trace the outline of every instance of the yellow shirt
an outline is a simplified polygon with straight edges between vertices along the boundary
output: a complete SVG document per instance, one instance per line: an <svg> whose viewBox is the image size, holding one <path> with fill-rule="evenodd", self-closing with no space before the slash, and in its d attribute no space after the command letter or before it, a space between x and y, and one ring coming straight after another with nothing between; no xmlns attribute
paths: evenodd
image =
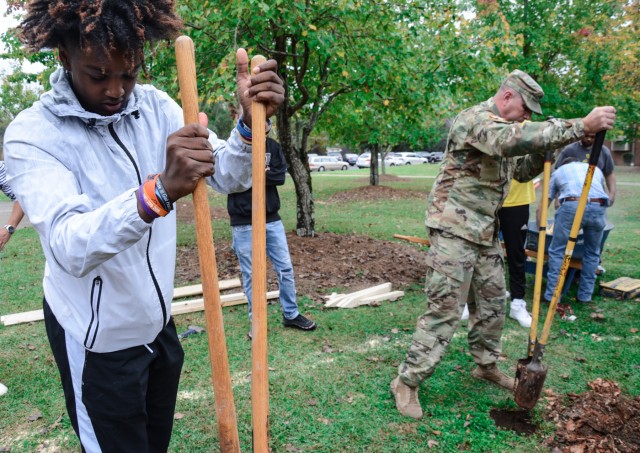
<svg viewBox="0 0 640 453"><path fill-rule="evenodd" d="M515 180L512 180L508 195L504 202L503 207L511 207L532 204L535 200L535 194L533 180L525 183L521 183Z"/></svg>

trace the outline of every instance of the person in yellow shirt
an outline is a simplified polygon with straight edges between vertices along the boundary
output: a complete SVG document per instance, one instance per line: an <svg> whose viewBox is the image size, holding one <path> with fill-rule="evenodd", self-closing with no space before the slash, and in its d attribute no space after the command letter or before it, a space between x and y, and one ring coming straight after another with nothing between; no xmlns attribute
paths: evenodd
<svg viewBox="0 0 640 453"><path fill-rule="evenodd" d="M506 298L512 297L509 316L522 326L527 328L531 326L531 316L526 308L525 293L526 280L525 267L526 258L525 251L525 242L527 235L529 216L529 207L535 200L534 181L522 183L512 179L508 195L502 207L498 212L500 227L506 251L509 274L509 291ZM468 309L466 305L461 319L468 319Z"/></svg>

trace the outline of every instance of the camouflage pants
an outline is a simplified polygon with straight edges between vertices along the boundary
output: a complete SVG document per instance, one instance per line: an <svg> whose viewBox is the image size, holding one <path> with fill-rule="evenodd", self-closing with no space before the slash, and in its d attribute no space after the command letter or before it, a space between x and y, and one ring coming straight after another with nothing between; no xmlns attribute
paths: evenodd
<svg viewBox="0 0 640 453"><path fill-rule="evenodd" d="M492 246L482 246L438 230L430 230L431 245L427 257L427 270L425 286L428 310L420 317L404 362L399 367L400 378L408 385L417 386L434 372L459 324L463 307L467 302L469 307L468 341L474 361L480 365L496 363L501 351L501 336L505 319L505 283L503 255L497 239Z"/></svg>

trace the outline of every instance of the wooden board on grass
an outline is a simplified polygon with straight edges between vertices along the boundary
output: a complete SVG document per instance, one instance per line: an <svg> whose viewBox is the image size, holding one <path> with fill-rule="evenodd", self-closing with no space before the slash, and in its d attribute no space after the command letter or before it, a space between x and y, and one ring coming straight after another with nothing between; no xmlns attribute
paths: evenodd
<svg viewBox="0 0 640 453"><path fill-rule="evenodd" d="M603 296L612 297L618 300L624 300L634 298L640 296L640 280L627 277L621 277L612 281L600 283L600 291Z"/></svg>

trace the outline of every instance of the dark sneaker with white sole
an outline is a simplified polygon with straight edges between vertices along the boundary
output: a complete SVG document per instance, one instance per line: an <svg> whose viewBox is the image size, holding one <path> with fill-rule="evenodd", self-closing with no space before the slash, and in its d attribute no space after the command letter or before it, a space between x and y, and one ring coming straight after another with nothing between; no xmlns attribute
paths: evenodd
<svg viewBox="0 0 640 453"><path fill-rule="evenodd" d="M288 327L296 328L301 330L310 331L316 329L316 323L313 321L300 314L298 316L292 319L287 319L283 317L283 326Z"/></svg>

